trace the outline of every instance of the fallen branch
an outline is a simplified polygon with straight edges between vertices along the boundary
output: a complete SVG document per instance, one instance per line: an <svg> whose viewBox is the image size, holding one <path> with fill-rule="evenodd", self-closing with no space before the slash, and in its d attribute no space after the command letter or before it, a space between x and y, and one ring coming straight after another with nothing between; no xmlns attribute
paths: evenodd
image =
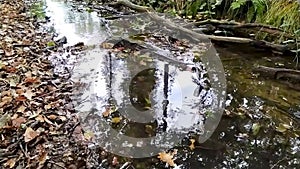
<svg viewBox="0 0 300 169"><path fill-rule="evenodd" d="M127 0L119 0L119 1L108 4L111 6L124 6L129 7L129 8L134 10L138 12L154 12L154 9L150 7L142 6L137 5L132 3Z"/></svg>
<svg viewBox="0 0 300 169"><path fill-rule="evenodd" d="M177 31L181 31L188 35L193 39L195 38L198 39L204 40L204 41L209 39L213 41L223 42L240 43L248 44L253 45L257 47L262 47L267 49L271 49L271 51L278 53L278 52L283 54L287 53L291 53L291 49L286 45L279 45L272 43L264 41L254 40L249 38L231 37L220 36L210 35L201 34L188 29L179 25L176 25L170 21L166 19L160 17L156 14L152 8L143 6L136 5L132 3L127 0L120 0L118 1L114 3L112 3L108 4L114 6L118 6L122 5L134 10L138 12L144 12L148 13L151 18L155 20L169 28L171 30ZM228 24L236 25L238 23L234 22L229 22ZM211 20L211 21L216 22L218 21ZM223 22L225 21L220 21Z"/></svg>
<svg viewBox="0 0 300 169"><path fill-rule="evenodd" d="M261 24L257 23L242 23L233 21L219 20L210 19L202 21L201 21L189 23L190 24L185 25L185 27L193 26L212 25L219 28L225 29L229 29L233 30L241 28L249 28L253 29L257 32L265 32L273 35L274 36L281 35L287 38L293 38L293 36L292 35L285 32L282 29L268 25Z"/></svg>
<svg viewBox="0 0 300 169"><path fill-rule="evenodd" d="M300 90L300 71L298 70L289 69L283 68L277 68L262 66L257 66L254 70L254 72L260 73L261 76L269 77L274 79L279 80L283 83L296 90Z"/></svg>

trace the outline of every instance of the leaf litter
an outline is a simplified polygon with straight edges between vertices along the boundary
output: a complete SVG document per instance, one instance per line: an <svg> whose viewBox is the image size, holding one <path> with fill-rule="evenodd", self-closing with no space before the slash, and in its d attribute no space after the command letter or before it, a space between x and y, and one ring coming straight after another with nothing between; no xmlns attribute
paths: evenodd
<svg viewBox="0 0 300 169"><path fill-rule="evenodd" d="M63 47L60 43L65 43L65 39L58 41L53 41L53 36L45 30L41 21L31 16L28 12L34 1L2 0L0 6L0 97L0 168L68 168L72 167L79 168L88 166L87 160L89 151L85 140L92 140L93 134L89 132L84 132L80 129L79 120L70 102L70 94L74 85L68 80L68 76L59 76L55 73L53 64L47 59L54 53L62 54L68 51L76 55L82 50L84 44L80 43L69 47Z"/></svg>

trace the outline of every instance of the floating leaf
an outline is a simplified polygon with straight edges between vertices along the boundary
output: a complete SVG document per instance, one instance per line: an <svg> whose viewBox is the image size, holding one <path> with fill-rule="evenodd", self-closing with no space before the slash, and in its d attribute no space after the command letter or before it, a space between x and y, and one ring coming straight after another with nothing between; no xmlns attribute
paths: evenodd
<svg viewBox="0 0 300 169"><path fill-rule="evenodd" d="M109 107L107 107L105 111L102 113L103 117L108 117L111 113L111 108Z"/></svg>
<svg viewBox="0 0 300 169"><path fill-rule="evenodd" d="M175 156L169 152L170 153L163 152L162 153L158 153L159 156L156 158L159 158L162 162L166 162L169 166L174 167L175 165L173 158Z"/></svg>
<svg viewBox="0 0 300 169"><path fill-rule="evenodd" d="M100 44L100 47L106 49L113 49L111 48L115 45L111 43L109 43L104 42Z"/></svg>
<svg viewBox="0 0 300 169"><path fill-rule="evenodd" d="M192 150L196 149L195 148L194 142L195 144L195 139L190 139L191 144L190 144L189 148Z"/></svg>

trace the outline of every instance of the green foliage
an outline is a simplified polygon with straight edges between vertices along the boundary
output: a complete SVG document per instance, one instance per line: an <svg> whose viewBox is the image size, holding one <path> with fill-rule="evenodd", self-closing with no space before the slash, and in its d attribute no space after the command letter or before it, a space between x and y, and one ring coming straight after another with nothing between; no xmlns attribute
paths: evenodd
<svg viewBox="0 0 300 169"><path fill-rule="evenodd" d="M43 1L37 1L39 2L35 2L32 6L31 4L30 11L31 16L37 17L39 19L44 19L46 17L45 12L45 8L44 10L45 5Z"/></svg>
<svg viewBox="0 0 300 169"><path fill-rule="evenodd" d="M299 29L300 27L299 23L300 19L300 11L299 13L300 8L299 3L296 1L276 0L278 1L270 1L269 7L264 16L259 21L259 22L264 23L275 26L275 27L279 27L286 31L286 32L293 33Z"/></svg>
<svg viewBox="0 0 300 169"><path fill-rule="evenodd" d="M268 4L267 6L268 1L266 0L236 0L232 2L230 6L230 12L233 18L239 17L240 18L243 20L245 20L248 22L253 22L257 20L262 18L267 9Z"/></svg>

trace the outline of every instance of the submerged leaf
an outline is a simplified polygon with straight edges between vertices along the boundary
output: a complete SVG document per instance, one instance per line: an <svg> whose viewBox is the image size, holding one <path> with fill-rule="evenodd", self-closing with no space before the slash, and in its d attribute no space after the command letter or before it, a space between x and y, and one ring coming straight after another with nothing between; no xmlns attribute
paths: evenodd
<svg viewBox="0 0 300 169"><path fill-rule="evenodd" d="M287 124L280 123L278 127L276 127L276 131L283 133L287 131L287 130L291 128L291 126Z"/></svg>
<svg viewBox="0 0 300 169"><path fill-rule="evenodd" d="M114 124L120 123L121 119L121 117L115 117L111 119L111 122Z"/></svg>
<svg viewBox="0 0 300 169"><path fill-rule="evenodd" d="M257 135L259 133L261 126L259 123L254 123L252 126L252 131L253 135Z"/></svg>

